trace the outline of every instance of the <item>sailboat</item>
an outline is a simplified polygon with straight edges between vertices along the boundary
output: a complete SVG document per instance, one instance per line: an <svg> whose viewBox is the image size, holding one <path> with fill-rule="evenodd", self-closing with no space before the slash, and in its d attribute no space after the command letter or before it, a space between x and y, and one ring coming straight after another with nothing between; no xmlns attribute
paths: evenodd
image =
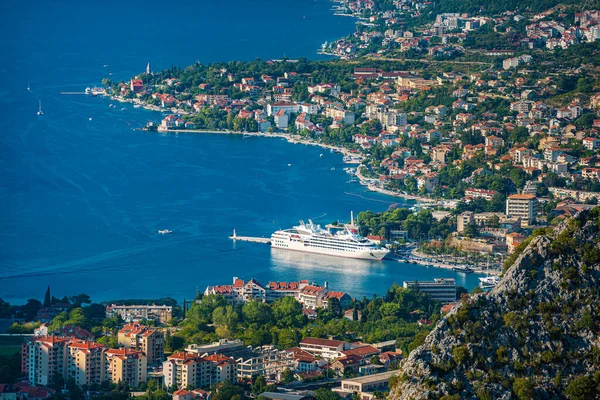
<svg viewBox="0 0 600 400"><path fill-rule="evenodd" d="M41 99L39 102L39 106L38 110L37 115L40 116L44 114L42 110L42 108Z"/></svg>
<svg viewBox="0 0 600 400"><path fill-rule="evenodd" d="M490 276L489 273L489 255L488 255L486 271L487 271L486 277L483 277L479 278L480 283L480 287L483 289L490 289L494 288L500 281L500 278L497 276Z"/></svg>

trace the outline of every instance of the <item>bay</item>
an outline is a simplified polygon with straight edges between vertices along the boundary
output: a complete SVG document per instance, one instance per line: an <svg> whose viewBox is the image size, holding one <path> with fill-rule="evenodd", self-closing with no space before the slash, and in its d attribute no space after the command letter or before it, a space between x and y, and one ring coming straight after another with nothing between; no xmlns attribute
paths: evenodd
<svg viewBox="0 0 600 400"><path fill-rule="evenodd" d="M0 27L0 49L6 57L0 69L0 297L15 304L42 295L48 284L56 297L86 292L95 300L172 296L177 299L190 298L210 284L227 283L235 276L262 281L308 279L357 296L383 294L392 282L456 276L459 284L472 288L477 278L443 270L390 262L364 262L275 251L264 245L229 241L228 236L236 227L238 234L268 236L276 229L289 227L299 219L315 218L320 223L349 218L350 210L385 210L398 200L370 192L349 181L340 156L315 147L293 145L279 139L248 139L216 134L163 135L132 130L162 115L119 104L116 110L108 107L110 100L59 94L63 91L80 91L109 75L115 79L125 79L144 69L149 60L156 69L202 61L267 59L285 56L316 58L315 49L322 43L353 31L352 19L332 16L329 1L245 1L233 0L227 3L103 2L99 4L70 1L45 2L35 1L0 5L6 23ZM42 100L45 116L36 116L38 101ZM173 229L173 235L157 235L157 229Z"/></svg>

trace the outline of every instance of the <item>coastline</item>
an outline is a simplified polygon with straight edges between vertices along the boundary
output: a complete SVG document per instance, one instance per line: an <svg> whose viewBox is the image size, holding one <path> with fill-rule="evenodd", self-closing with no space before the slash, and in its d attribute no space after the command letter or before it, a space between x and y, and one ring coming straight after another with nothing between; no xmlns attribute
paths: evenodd
<svg viewBox="0 0 600 400"><path fill-rule="evenodd" d="M157 133L203 133L243 135L259 137L268 137L286 139L289 143L316 146L343 154L343 156L352 156L356 157L358 154L352 152L344 147L321 143L295 135L284 133L245 132L241 131L225 130L181 129L171 129L167 130L158 130ZM359 162L355 174L361 185L366 187L371 191L397 198L402 198L406 200L413 200L427 207L438 206L452 208L456 208L456 202L444 200L439 201L429 197L397 192L379 187L371 182L372 179L365 177L361 172L362 162ZM131 103L149 111L160 112L170 112L183 115L189 114L188 112L178 109L165 109L145 103L136 99L125 99L119 96L104 95L112 100L124 103ZM358 164L355 162L347 164ZM361 154L359 158L364 158Z"/></svg>

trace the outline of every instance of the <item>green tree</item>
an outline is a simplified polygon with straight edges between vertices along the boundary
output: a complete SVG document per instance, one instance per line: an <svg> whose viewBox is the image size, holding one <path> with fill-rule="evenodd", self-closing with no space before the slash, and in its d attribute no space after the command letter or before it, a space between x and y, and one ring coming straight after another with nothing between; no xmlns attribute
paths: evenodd
<svg viewBox="0 0 600 400"><path fill-rule="evenodd" d="M287 368L283 371L282 376L282 381L285 383L289 383L293 381L294 381L294 375L293 371L289 368Z"/></svg>
<svg viewBox="0 0 600 400"><path fill-rule="evenodd" d="M516 378L513 383L513 391L519 400L529 400L535 398L535 391L533 383L527 378Z"/></svg>
<svg viewBox="0 0 600 400"><path fill-rule="evenodd" d="M600 394L598 385L591 376L578 376L573 379L568 385L565 393L569 396L569 399L574 400L578 400L595 399Z"/></svg>
<svg viewBox="0 0 600 400"><path fill-rule="evenodd" d="M45 294L43 305L44 307L48 307L51 305L51 301L50 286L48 286L46 291Z"/></svg>
<svg viewBox="0 0 600 400"><path fill-rule="evenodd" d="M272 306L274 316L278 326L283 327L299 327L304 326L305 318L302 312L302 305L294 298L290 296L287 296L275 301Z"/></svg>
<svg viewBox="0 0 600 400"><path fill-rule="evenodd" d="M314 396L316 400L341 400L341 398L339 394L325 388L320 388L315 391L314 392Z"/></svg>
<svg viewBox="0 0 600 400"><path fill-rule="evenodd" d="M245 321L249 323L255 323L260 325L271 324L273 321L273 312L270 306L258 300L254 300L247 303L243 306L242 311L243 316Z"/></svg>

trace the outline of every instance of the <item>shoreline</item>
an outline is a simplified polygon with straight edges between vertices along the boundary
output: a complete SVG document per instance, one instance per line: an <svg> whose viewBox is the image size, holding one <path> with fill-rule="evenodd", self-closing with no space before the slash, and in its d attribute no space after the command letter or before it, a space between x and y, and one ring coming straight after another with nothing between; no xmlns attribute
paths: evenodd
<svg viewBox="0 0 600 400"><path fill-rule="evenodd" d="M183 129L171 129L167 130L157 130L157 133L204 133L244 135L260 137L269 137L286 139L289 143L315 146L341 153L344 156L360 156L361 159L364 158L361 154L352 152L344 147L316 142L312 140L302 138L297 135L292 135L285 133L242 132L242 131L225 130ZM371 191L389 196L417 202L429 206L438 206L452 208L456 207L456 201L438 200L428 197L397 192L379 187L371 183L371 179L363 176L360 170L363 165L362 161L358 164L355 175L358 179L360 184L366 187ZM117 96L105 95L111 100L137 105L146 110L157 112L170 112L183 115L190 114L184 110L174 109L164 109L157 106L153 106L134 99L125 99ZM355 165L358 163L346 163Z"/></svg>

